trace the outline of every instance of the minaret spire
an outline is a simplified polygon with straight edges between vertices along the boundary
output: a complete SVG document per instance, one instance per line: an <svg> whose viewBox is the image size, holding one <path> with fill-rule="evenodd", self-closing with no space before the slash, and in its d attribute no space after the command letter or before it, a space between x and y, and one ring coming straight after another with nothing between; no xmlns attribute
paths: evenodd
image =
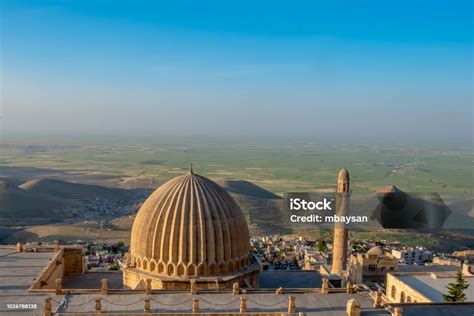
<svg viewBox="0 0 474 316"><path fill-rule="evenodd" d="M341 276L342 271L346 270L348 246L348 231L345 226L345 224L339 223L335 223L334 229L333 248L333 260L331 274L335 274ZM339 171L337 184L336 199L336 216L344 216L348 215L350 206L350 178L348 170L344 168Z"/></svg>

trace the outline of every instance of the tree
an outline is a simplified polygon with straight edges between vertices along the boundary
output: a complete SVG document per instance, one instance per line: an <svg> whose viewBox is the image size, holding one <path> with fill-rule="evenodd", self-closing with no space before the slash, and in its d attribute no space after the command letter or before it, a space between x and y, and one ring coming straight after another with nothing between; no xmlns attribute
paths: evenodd
<svg viewBox="0 0 474 316"><path fill-rule="evenodd" d="M447 289L448 287L448 293L447 295L443 295L444 300L447 302L461 302L465 301L466 297L464 290L466 290L469 286L469 285L464 279L462 275L461 271L458 271L456 275L456 281L457 282L448 284Z"/></svg>
<svg viewBox="0 0 474 316"><path fill-rule="evenodd" d="M112 253L117 254L118 252L119 246L117 245L112 245L111 248Z"/></svg>
<svg viewBox="0 0 474 316"><path fill-rule="evenodd" d="M325 241L324 240L320 240L318 243L318 247L317 245L319 251L321 252L325 252L323 251L327 250L327 246Z"/></svg>
<svg viewBox="0 0 474 316"><path fill-rule="evenodd" d="M111 265L110 263L109 270L110 271L115 271L120 270L119 264L118 266L116 263L112 263Z"/></svg>

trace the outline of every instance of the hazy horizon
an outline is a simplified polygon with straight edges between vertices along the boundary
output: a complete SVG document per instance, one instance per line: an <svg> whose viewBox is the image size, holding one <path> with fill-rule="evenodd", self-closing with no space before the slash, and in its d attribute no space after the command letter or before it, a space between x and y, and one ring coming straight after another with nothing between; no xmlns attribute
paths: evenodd
<svg viewBox="0 0 474 316"><path fill-rule="evenodd" d="M185 1L135 2L127 1L1 1L1 130L4 138L20 135L127 135L131 137L181 137L276 138L376 142L472 144L473 122L472 1L314 1L283 2L251 1L226 2L206 1L196 3Z"/></svg>

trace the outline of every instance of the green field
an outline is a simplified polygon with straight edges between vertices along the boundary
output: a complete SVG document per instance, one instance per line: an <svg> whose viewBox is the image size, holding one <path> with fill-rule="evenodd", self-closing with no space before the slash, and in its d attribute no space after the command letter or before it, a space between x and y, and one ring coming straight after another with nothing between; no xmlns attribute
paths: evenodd
<svg viewBox="0 0 474 316"><path fill-rule="evenodd" d="M108 176L108 185L121 185L129 181L137 181L143 186L152 187L162 182L188 170L191 161L196 172L214 179L245 179L278 194L290 191L304 191L323 186L331 186L335 184L338 170L343 167L347 168L351 174L353 193L373 192L379 188L393 184L405 191L414 192L438 192L444 198L462 199L472 197L472 152L468 149L447 149L433 147L419 148L411 147L395 148L376 146L336 145L320 145L312 143L289 144L273 142L268 143L216 142L196 141L186 145L135 143L119 143L104 145L79 143L69 147L63 147L44 144L33 147L26 145L5 146L0 147L2 167L24 167L49 168L68 172L72 175L80 175L86 178L101 175Z"/></svg>

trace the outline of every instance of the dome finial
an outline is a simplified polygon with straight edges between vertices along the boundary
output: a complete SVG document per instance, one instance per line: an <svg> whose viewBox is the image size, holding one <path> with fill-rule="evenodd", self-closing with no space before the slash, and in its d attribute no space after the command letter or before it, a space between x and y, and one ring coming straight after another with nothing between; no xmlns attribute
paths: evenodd
<svg viewBox="0 0 474 316"><path fill-rule="evenodd" d="M193 173L193 163L190 163L190 173Z"/></svg>

